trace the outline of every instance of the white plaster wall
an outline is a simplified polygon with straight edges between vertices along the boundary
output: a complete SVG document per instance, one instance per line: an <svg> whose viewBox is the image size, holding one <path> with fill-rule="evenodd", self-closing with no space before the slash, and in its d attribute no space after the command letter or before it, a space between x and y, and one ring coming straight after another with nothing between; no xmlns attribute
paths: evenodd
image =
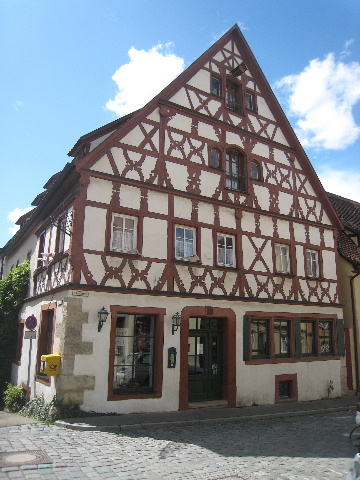
<svg viewBox="0 0 360 480"><path fill-rule="evenodd" d="M201 263L204 265L213 265L214 258L213 257L214 253L213 244L213 240L212 229L205 228L201 228Z"/></svg>
<svg viewBox="0 0 360 480"><path fill-rule="evenodd" d="M181 165L173 162L167 161L166 164L166 169L174 189L182 191L186 191L187 186L188 182L188 167L185 165Z"/></svg>
<svg viewBox="0 0 360 480"><path fill-rule="evenodd" d="M219 174L210 172L202 171L200 175L200 193L202 196L209 197L211 198L219 187L221 180L221 175Z"/></svg>
<svg viewBox="0 0 360 480"><path fill-rule="evenodd" d="M176 128L180 130L184 131L188 133L191 133L192 122L192 118L189 116L182 115L177 113L169 120L168 125L169 128Z"/></svg>
<svg viewBox="0 0 360 480"><path fill-rule="evenodd" d="M326 247L329 248L334 248L335 243L334 238L334 234L333 230L324 229L324 242Z"/></svg>
<svg viewBox="0 0 360 480"><path fill-rule="evenodd" d="M205 138L218 142L220 140L216 134L216 132L213 126L203 122L199 122L198 125L198 135Z"/></svg>
<svg viewBox="0 0 360 480"><path fill-rule="evenodd" d="M334 281L337 277L336 272L336 255L334 251L323 250L322 252L323 268L323 274L324 278L329 279L334 279Z"/></svg>
<svg viewBox="0 0 360 480"><path fill-rule="evenodd" d="M268 159L269 157L269 146L263 143L259 142L257 142L254 146L252 152L252 154L258 155L264 157L264 159Z"/></svg>
<svg viewBox="0 0 360 480"><path fill-rule="evenodd" d="M236 224L235 213L234 209L229 209L224 207L220 207L219 210L219 218L221 227L233 228L234 229L236 228Z"/></svg>
<svg viewBox="0 0 360 480"><path fill-rule="evenodd" d="M168 213L168 195L164 193L163 193L150 190L148 192L148 208L149 212L157 213L167 215Z"/></svg>
<svg viewBox="0 0 360 480"><path fill-rule="evenodd" d="M275 147L274 152L274 158L275 162L281 163L288 166L291 164L288 158L283 150L277 149Z"/></svg>
<svg viewBox="0 0 360 480"><path fill-rule="evenodd" d="M320 246L321 241L320 236L320 231L318 227L310 226L309 229L309 239L312 244L318 246Z"/></svg>
<svg viewBox="0 0 360 480"><path fill-rule="evenodd" d="M285 239L290 239L290 226L288 221L278 219L277 222L278 233L280 238Z"/></svg>
<svg viewBox="0 0 360 480"><path fill-rule="evenodd" d="M191 86L197 88L201 90L209 92L210 90L210 72L209 72L205 70L201 69L186 83Z"/></svg>
<svg viewBox="0 0 360 480"><path fill-rule="evenodd" d="M140 188L122 184L120 187L119 191L120 205L124 207L131 208L138 210L140 210L141 192Z"/></svg>
<svg viewBox="0 0 360 480"><path fill-rule="evenodd" d="M143 229L144 233L143 238L143 247L142 254L146 257L161 259L167 259L167 249L168 227L168 222L165 220L156 219L145 217L143 223Z"/></svg>
<svg viewBox="0 0 360 480"><path fill-rule="evenodd" d="M305 265L304 248L301 246L300 245L296 245L296 250L297 270L297 275L300 276L305 276Z"/></svg>
<svg viewBox="0 0 360 480"><path fill-rule="evenodd" d="M112 182L100 179L94 177L90 177L90 182L87 189L87 199L90 200L108 204L110 203L112 196Z"/></svg>
<svg viewBox="0 0 360 480"><path fill-rule="evenodd" d="M257 97L257 101L258 113L259 115L274 121L275 119L265 100L262 96L258 95Z"/></svg>
<svg viewBox="0 0 360 480"><path fill-rule="evenodd" d="M198 219L199 223L201 223L212 224L214 220L214 208L212 204L211 203L199 202L198 207Z"/></svg>
<svg viewBox="0 0 360 480"><path fill-rule="evenodd" d="M83 245L84 249L103 251L105 248L106 215L106 210L104 209L90 206L86 206L85 211L84 230Z"/></svg>
<svg viewBox="0 0 360 480"><path fill-rule="evenodd" d="M303 224L297 223L294 222L293 224L295 241L300 243L304 243L306 242L306 238L305 234L306 234L305 230L305 226Z"/></svg>
<svg viewBox="0 0 360 480"><path fill-rule="evenodd" d="M192 203L190 199L177 196L175 196L174 199L174 216L183 219L191 220L192 208Z"/></svg>
<svg viewBox="0 0 360 480"><path fill-rule="evenodd" d="M90 167L90 170L96 171L104 173L113 174L113 170L111 166L108 158L107 155L102 156L97 162L95 162L93 166Z"/></svg>

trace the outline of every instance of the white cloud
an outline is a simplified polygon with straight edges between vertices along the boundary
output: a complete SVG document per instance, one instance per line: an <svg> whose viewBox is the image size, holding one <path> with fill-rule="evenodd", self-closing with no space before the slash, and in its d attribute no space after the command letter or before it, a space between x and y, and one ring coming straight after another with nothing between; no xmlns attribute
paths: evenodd
<svg viewBox="0 0 360 480"><path fill-rule="evenodd" d="M12 211L8 214L7 219L10 222L14 224L8 228L9 234L10 232L13 236L19 229L19 225L15 225L15 223L21 216L30 211L34 208L32 207L28 207L24 209L21 209L17 207Z"/></svg>
<svg viewBox="0 0 360 480"><path fill-rule="evenodd" d="M353 108L359 100L360 94L360 64L356 62L346 63L336 60L334 53L329 53L323 60L315 59L299 74L289 75L276 82L275 88L288 95L287 104L290 116L296 117L296 132L304 147L312 147L338 150L346 148L355 142L359 135L360 129L356 123L352 112Z"/></svg>
<svg viewBox="0 0 360 480"><path fill-rule="evenodd" d="M318 176L325 190L332 193L360 202L360 191L359 187L360 183L360 173L356 171L344 170L338 170L327 167L321 167L318 171Z"/></svg>
<svg viewBox="0 0 360 480"><path fill-rule="evenodd" d="M15 103L13 105L16 111L17 111L21 110L19 109L25 106L25 103L21 101L17 100L19 101L15 101Z"/></svg>
<svg viewBox="0 0 360 480"><path fill-rule="evenodd" d="M169 43L164 45L160 44L152 48L148 51L142 50L137 50L134 46L128 51L130 62L121 66L115 73L112 78L116 83L119 91L116 95L114 100L109 100L106 105L107 109L113 111L120 116L127 114L142 107L156 95L176 77L184 70L184 60L171 52L172 44Z"/></svg>

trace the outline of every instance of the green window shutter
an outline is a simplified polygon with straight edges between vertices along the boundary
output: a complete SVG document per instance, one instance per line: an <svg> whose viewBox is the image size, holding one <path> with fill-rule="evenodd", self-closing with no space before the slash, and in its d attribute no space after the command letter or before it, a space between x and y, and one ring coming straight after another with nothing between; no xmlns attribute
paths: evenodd
<svg viewBox="0 0 360 480"><path fill-rule="evenodd" d="M345 343L344 324L344 320L342 319L338 319L337 322L338 345L338 355L341 356L345 356Z"/></svg>
<svg viewBox="0 0 360 480"><path fill-rule="evenodd" d="M246 361L250 360L250 354L251 332L251 319L249 315L244 315L243 320L243 360Z"/></svg>
<svg viewBox="0 0 360 480"><path fill-rule="evenodd" d="M296 357L299 358L301 357L301 318L297 317L296 319L295 317L295 345Z"/></svg>

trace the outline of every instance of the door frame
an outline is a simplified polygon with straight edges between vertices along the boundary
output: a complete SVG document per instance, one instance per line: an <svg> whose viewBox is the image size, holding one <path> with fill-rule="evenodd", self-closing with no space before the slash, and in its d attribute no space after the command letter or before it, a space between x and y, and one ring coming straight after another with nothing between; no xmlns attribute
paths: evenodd
<svg viewBox="0 0 360 480"><path fill-rule="evenodd" d="M179 410L186 410L189 408L188 395L188 349L189 327L189 317L222 318L224 323L223 328L223 399L227 400L229 407L236 407L236 316L233 310L229 308L187 306L181 311L182 319L180 337L180 368L179 403Z"/></svg>

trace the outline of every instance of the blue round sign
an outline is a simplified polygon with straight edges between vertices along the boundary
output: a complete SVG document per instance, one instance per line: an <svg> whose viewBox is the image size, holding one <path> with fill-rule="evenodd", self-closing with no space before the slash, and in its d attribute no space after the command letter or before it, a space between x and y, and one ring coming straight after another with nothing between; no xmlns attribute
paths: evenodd
<svg viewBox="0 0 360 480"><path fill-rule="evenodd" d="M36 328L37 324L37 320L35 316L34 315L30 315L25 321L25 324L26 328L30 330L34 330Z"/></svg>

